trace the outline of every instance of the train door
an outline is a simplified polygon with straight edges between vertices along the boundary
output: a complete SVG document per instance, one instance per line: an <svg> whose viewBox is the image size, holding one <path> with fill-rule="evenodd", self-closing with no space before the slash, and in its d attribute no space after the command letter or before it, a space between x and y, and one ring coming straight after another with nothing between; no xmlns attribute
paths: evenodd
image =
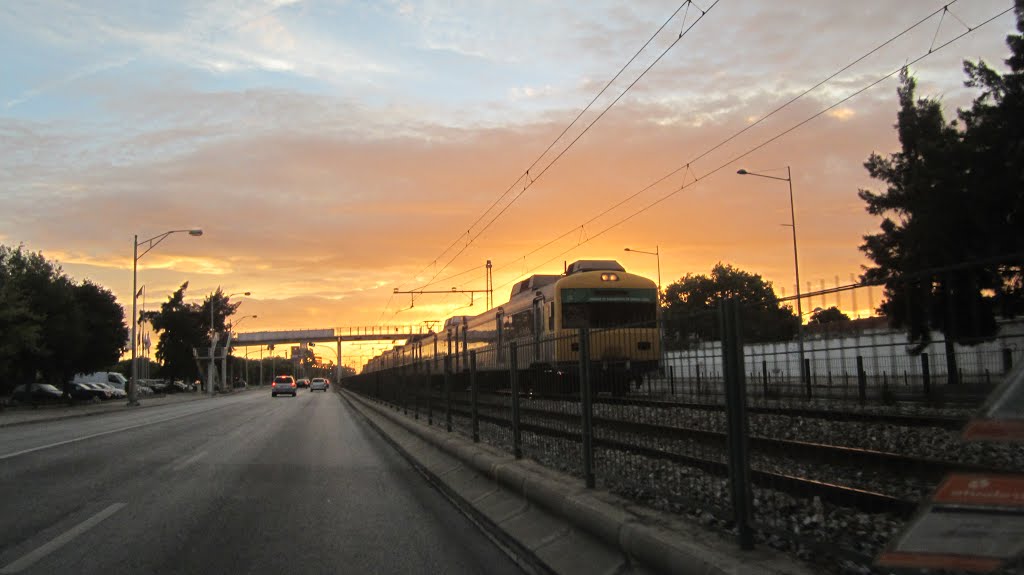
<svg viewBox="0 0 1024 575"><path fill-rule="evenodd" d="M497 339L497 358L498 366L504 366L505 342L503 322L504 316L503 310L499 309L495 316L496 331Z"/></svg>
<svg viewBox="0 0 1024 575"><path fill-rule="evenodd" d="M533 323L532 327L533 337L533 364L541 363L542 357L541 341L543 336L544 318L544 300L543 296L539 296L533 299L533 312L532 317Z"/></svg>

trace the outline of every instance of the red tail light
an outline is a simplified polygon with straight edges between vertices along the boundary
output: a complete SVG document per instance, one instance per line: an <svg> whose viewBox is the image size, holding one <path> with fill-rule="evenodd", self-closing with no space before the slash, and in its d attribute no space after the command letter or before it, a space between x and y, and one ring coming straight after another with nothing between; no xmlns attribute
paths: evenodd
<svg viewBox="0 0 1024 575"><path fill-rule="evenodd" d="M272 387L276 387L276 382L272 382Z"/></svg>
<svg viewBox="0 0 1024 575"><path fill-rule="evenodd" d="M294 383L291 383L291 387L295 388L296 387L296 383L292 382Z"/></svg>

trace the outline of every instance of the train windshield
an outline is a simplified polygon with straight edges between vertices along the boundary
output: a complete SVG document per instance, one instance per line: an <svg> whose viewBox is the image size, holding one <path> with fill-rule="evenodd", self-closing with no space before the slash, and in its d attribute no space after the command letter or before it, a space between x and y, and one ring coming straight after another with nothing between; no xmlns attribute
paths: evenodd
<svg viewBox="0 0 1024 575"><path fill-rule="evenodd" d="M653 289L616 289L568 288L562 290L562 325L563 329L626 327L655 327L657 312L657 291Z"/></svg>

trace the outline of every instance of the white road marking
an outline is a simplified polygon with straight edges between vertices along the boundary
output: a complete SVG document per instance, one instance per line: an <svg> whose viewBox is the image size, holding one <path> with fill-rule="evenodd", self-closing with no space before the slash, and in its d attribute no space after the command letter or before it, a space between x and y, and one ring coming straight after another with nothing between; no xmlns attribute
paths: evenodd
<svg viewBox="0 0 1024 575"><path fill-rule="evenodd" d="M183 469L201 458L206 455L207 451L201 451L188 458L173 465L173 471L179 471Z"/></svg>
<svg viewBox="0 0 1024 575"><path fill-rule="evenodd" d="M81 534L95 526L127 505L126 503L120 502L111 505L65 532L6 566L0 569L0 574L12 574L17 573L31 566L52 552L57 550Z"/></svg>
<svg viewBox="0 0 1024 575"><path fill-rule="evenodd" d="M49 444L6 454L0 455L0 460L3 460L30 453L64 445L114 433L120 432L165 422L181 418L199 414L222 407L226 407L232 404L224 404L211 407L208 409L176 415L165 418L96 433Z"/></svg>

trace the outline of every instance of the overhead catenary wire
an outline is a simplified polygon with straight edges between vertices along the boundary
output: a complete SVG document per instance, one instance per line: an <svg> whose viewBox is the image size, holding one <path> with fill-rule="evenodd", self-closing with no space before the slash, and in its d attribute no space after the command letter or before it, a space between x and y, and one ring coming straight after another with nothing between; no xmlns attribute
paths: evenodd
<svg viewBox="0 0 1024 575"><path fill-rule="evenodd" d="M694 21L689 28L684 27L692 0L686 0L676 9L578 114L529 166L473 223L426 266L415 274L413 279L421 275L433 266L465 238L469 238L465 245L440 269L425 283L415 289L424 289L444 280L437 280L438 276L473 243L476 238L484 231L541 176L592 127L596 124L613 105L646 74L649 69L667 53L718 1L717 0L706 10L698 8L702 15ZM594 120L548 164L538 176L531 178L530 172L583 116L614 83L678 14L683 7L687 8L683 21L683 27L675 41ZM475 236L472 233L473 228L478 224L525 179L529 181L512 201ZM378 320L379 324L390 307L392 297L388 300ZM398 288L406 286L404 282Z"/></svg>
<svg viewBox="0 0 1024 575"><path fill-rule="evenodd" d="M573 227L562 234L522 256L527 257L545 249L570 235L578 229L582 230L587 226L669 179L675 177L682 171L689 171L692 164L704 158L775 115L890 44L914 30L940 13L944 13L959 0L952 0L870 50L761 117L689 160L686 164L675 169L595 215L583 223ZM522 258L516 258L509 263L494 268L495 272L505 269ZM972 28L957 18L969 32ZM941 19L936 29L936 35L942 23ZM930 52L934 47L934 40L929 48ZM685 181L686 173L682 176Z"/></svg>
<svg viewBox="0 0 1024 575"><path fill-rule="evenodd" d="M460 256L535 183L596 124L670 51L683 39L686 35L720 0L716 0L706 9L701 9L690 0L681 4L647 41L544 151L505 191L465 232L443 252L442 256L450 250L469 233L469 240L425 283L419 289L435 285L437 277ZM673 41L611 102L549 162L537 173L531 176L531 172L562 138L594 104L678 14L681 9L692 4L702 13L689 26L685 27ZM486 216L524 180L525 184L501 209L480 228L473 233L472 228L480 223Z"/></svg>
<svg viewBox="0 0 1024 575"><path fill-rule="evenodd" d="M694 175L694 180L670 191L652 202L634 211L625 217L595 233L573 246L527 271L523 275L537 270L563 257L583 245L592 241L670 198L732 164L790 133L831 110L879 84L912 65L921 61L971 33L1012 11L1014 7L1010 7L985 20L976 26L972 27L965 25L965 31L936 47L929 47L928 51L913 59L896 69L886 74L810 116L739 154L698 177ZM653 184L644 188L645 191L684 169L693 168L689 162L658 180ZM576 225L560 238L580 228L580 225ZM495 287L496 289L510 285L515 279ZM951 3L931 14L930 18L953 3ZM518 257L511 261L517 262L522 258ZM632 195L629 199L635 198L640 193ZM625 202L621 202L614 207L620 206ZM607 210L603 215L611 210Z"/></svg>

